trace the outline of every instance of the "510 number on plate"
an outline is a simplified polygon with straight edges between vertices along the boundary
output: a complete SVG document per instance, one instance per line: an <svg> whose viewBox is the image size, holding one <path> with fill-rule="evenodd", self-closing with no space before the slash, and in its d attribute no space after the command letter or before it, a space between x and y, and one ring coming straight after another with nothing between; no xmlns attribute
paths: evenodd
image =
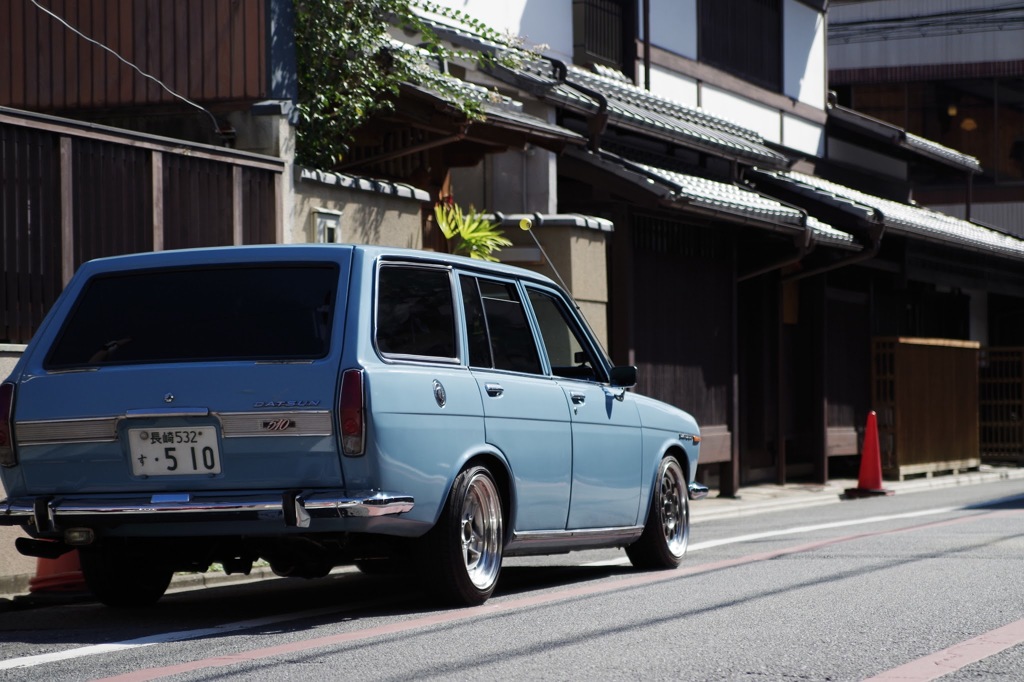
<svg viewBox="0 0 1024 682"><path fill-rule="evenodd" d="M131 459L132 473L137 476L148 476L218 474L221 470L217 433L213 426L206 427L166 429L142 428L127 429Z"/></svg>

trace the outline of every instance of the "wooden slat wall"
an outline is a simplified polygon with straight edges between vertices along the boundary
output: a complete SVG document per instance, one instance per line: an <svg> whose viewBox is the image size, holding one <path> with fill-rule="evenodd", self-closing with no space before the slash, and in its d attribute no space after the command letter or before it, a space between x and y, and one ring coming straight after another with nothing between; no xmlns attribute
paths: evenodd
<svg viewBox="0 0 1024 682"><path fill-rule="evenodd" d="M20 118L3 112L0 122L0 343L27 343L60 292L66 278L83 262L91 258L160 249L275 242L278 237L279 176L284 162L198 147L169 147L158 138L147 140L133 134L120 139L114 129L84 128L54 123L58 119Z"/></svg>
<svg viewBox="0 0 1024 682"><path fill-rule="evenodd" d="M991 461L1012 461L1020 465L1024 460L1024 348L1016 347L982 348L979 363L980 387L979 409L980 413L980 445L982 458Z"/></svg>
<svg viewBox="0 0 1024 682"><path fill-rule="evenodd" d="M268 96L266 0L35 0L87 36L109 47L183 96L202 103L254 101ZM0 106L43 111L180 103L173 96L100 47L80 37L27 0L0 1Z"/></svg>
<svg viewBox="0 0 1024 682"><path fill-rule="evenodd" d="M230 165L184 156L169 156L164 157L164 185L165 249L176 249L205 246L224 246L233 244L233 192L232 169Z"/></svg>
<svg viewBox="0 0 1024 682"><path fill-rule="evenodd" d="M26 128L15 128L0 125L0 253L0 341L26 342L38 325L62 288L61 269L61 214L57 199L60 195L60 163L59 140L55 136Z"/></svg>
<svg viewBox="0 0 1024 682"><path fill-rule="evenodd" d="M242 169L243 205L245 209L242 219L243 225L243 244L271 244L278 242L277 226L274 217L277 204L276 200L277 192L273 175L265 172Z"/></svg>
<svg viewBox="0 0 1024 682"><path fill-rule="evenodd" d="M941 339L876 338L873 343L873 403L877 411L883 471L887 476L901 479L907 475L971 468L979 465L978 344L973 342Z"/></svg>
<svg viewBox="0 0 1024 682"><path fill-rule="evenodd" d="M151 157L147 150L109 142L84 139L74 141L72 161L74 266L95 258L134 252L153 250Z"/></svg>
<svg viewBox="0 0 1024 682"><path fill-rule="evenodd" d="M635 359L639 374L637 390L691 412L702 426L728 424L732 375L733 313L731 295L733 279L728 241L711 230L653 216L635 215L632 229L635 260L645 265L635 271L634 319L636 344Z"/></svg>

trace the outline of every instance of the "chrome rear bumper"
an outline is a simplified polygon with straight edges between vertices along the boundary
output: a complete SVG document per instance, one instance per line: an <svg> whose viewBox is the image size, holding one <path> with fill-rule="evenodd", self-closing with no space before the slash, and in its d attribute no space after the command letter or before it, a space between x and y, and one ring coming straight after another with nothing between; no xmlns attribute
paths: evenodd
<svg viewBox="0 0 1024 682"><path fill-rule="evenodd" d="M707 487L699 483L694 482L689 484L688 489L689 500L698 500L707 497L709 490Z"/></svg>
<svg viewBox="0 0 1024 682"><path fill-rule="evenodd" d="M415 503L411 496L378 491L293 490L277 493L222 494L212 495L193 493L158 493L142 496L51 496L0 500L0 525L32 524L38 532L52 531L69 524L78 524L88 517L104 521L117 521L131 517L147 517L151 520L158 516L165 515L185 518L211 514L217 517L258 518L269 516L283 518L286 526L308 527L310 518L371 517L402 514L411 510Z"/></svg>

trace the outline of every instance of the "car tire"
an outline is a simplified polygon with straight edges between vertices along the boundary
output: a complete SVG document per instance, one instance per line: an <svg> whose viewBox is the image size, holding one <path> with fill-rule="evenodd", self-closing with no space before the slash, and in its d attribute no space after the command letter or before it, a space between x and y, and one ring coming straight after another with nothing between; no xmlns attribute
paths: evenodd
<svg viewBox="0 0 1024 682"><path fill-rule="evenodd" d="M430 572L434 579L431 586L446 603L463 606L472 606L484 603L493 593L500 573L504 538L501 494L494 478L485 466L473 466L462 471L456 478L437 524L428 535Z"/></svg>
<svg viewBox="0 0 1024 682"><path fill-rule="evenodd" d="M647 520L641 536L636 542L626 548L627 556L635 567L643 569L672 569L680 564L686 551L689 538L689 516L687 480L683 469L676 457L668 456L660 462Z"/></svg>
<svg viewBox="0 0 1024 682"><path fill-rule="evenodd" d="M118 608L138 608L152 605L164 595L173 575L173 571L147 560L143 555L110 548L82 548L80 552L80 563L86 585L97 599L105 605Z"/></svg>

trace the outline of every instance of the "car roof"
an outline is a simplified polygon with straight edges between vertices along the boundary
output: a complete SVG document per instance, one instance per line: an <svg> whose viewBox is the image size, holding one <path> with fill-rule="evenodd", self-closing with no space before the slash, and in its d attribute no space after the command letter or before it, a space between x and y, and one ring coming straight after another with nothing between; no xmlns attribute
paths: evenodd
<svg viewBox="0 0 1024 682"><path fill-rule="evenodd" d="M527 279L554 287L554 281L541 274L520 267L439 252L375 245L301 243L208 247L128 254L94 259L81 266L90 275L108 272L202 264L265 263L324 261L348 261L352 254L360 252L369 260L397 260L441 264L466 269Z"/></svg>

